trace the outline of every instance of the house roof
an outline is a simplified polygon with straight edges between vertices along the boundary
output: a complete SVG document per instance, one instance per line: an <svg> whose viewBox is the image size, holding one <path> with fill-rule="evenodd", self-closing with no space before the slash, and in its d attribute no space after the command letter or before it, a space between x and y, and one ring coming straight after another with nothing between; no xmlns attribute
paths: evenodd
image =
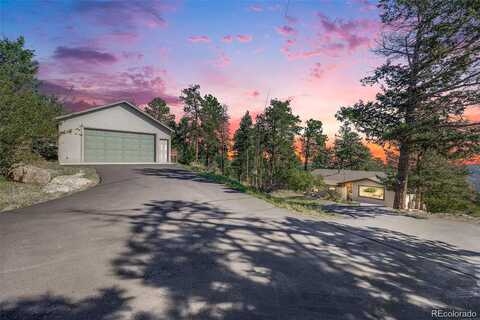
<svg viewBox="0 0 480 320"><path fill-rule="evenodd" d="M143 111L133 104L129 102L124 100L125 101L120 101L109 104L91 108L82 111L71 113L57 117L55 118L58 120L64 120L90 113L106 109L120 105L124 105L130 108L136 112L141 114L156 123L165 128L171 132L175 131L168 126L154 118L147 113Z"/></svg>
<svg viewBox="0 0 480 320"><path fill-rule="evenodd" d="M350 170L326 169L316 169L312 171L312 175L321 176L324 180L327 185L337 185L342 183L355 181L368 179L381 184L381 178L386 178L386 173L379 171L372 171Z"/></svg>

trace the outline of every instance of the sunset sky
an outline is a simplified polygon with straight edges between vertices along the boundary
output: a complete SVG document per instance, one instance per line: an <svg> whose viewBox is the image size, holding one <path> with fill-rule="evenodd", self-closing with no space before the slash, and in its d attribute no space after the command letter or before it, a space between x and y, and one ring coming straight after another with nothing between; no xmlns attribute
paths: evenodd
<svg viewBox="0 0 480 320"><path fill-rule="evenodd" d="M382 61L371 53L380 30L377 8L372 0L262 1L183 1L177 2L155 1L56 1L0 0L2 35L10 38L25 36L28 48L35 49L45 90L61 96L77 109L125 99L141 105L160 95L168 102L175 114L181 115L182 109L178 99L181 89L191 84L199 84L203 94L212 93L229 106L234 126L247 109L256 114L263 109L267 98L292 99L292 108L302 119L315 118L323 121L328 134L331 138L339 126L333 116L340 106L352 104L359 99L368 99L374 97L376 89L362 86L358 81Z"/></svg>
<svg viewBox="0 0 480 320"><path fill-rule="evenodd" d="M178 99L181 89L193 84L199 84L203 94L212 93L229 106L232 122L232 129L236 129L240 118L248 109L254 115L262 111L268 98L291 99L293 111L304 121L310 118L322 120L331 142L339 125L334 116L340 106L352 104L360 99L372 99L377 89L363 86L358 81L383 61L371 52L380 31L379 13L374 0L232 1L94 1L0 0L1 35L12 39L22 35L26 38L27 47L35 50L40 66L40 78L44 81L43 90L60 96L73 109L78 110L119 100L128 100L142 106L158 95L166 100L177 117L183 113ZM469 113L471 118L480 119L477 108ZM371 149L377 155L382 155L379 147Z"/></svg>

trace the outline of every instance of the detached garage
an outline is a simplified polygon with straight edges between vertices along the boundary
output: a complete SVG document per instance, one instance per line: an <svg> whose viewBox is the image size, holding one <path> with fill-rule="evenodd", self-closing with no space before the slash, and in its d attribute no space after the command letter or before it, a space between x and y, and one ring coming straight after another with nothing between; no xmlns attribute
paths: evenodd
<svg viewBox="0 0 480 320"><path fill-rule="evenodd" d="M171 135L172 129L153 118L129 102L123 101L69 114L57 118L59 122L59 144L58 155L60 164L135 164L166 163L170 162Z"/></svg>

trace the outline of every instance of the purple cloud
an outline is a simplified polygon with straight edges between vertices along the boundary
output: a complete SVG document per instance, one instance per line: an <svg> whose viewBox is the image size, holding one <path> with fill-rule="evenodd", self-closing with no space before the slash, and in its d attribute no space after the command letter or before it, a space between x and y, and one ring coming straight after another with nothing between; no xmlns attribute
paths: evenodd
<svg viewBox="0 0 480 320"><path fill-rule="evenodd" d="M85 108L89 105L99 105L121 100L126 100L131 101L139 105L146 104L155 97L161 97L174 106L179 105L179 98L170 94L166 93L166 84L164 78L166 78L166 71L152 66L130 68L126 71L117 73L101 73L89 70L78 76L62 79L52 79L43 81L41 85L42 92L55 95L66 105L77 109L81 108Z"/></svg>
<svg viewBox="0 0 480 320"><path fill-rule="evenodd" d="M85 47L68 47L60 46L56 48L56 49L52 58L61 60L66 59L70 59L84 62L88 63L101 64L109 64L114 63L118 60L114 55L105 52L101 52L91 48Z"/></svg>
<svg viewBox="0 0 480 320"><path fill-rule="evenodd" d="M103 1L84 0L76 2L76 10L81 13L92 19L99 24L116 28L122 28L130 30L138 26L145 27L162 27L166 25L166 22L162 16L163 11L169 8L162 2L150 0L134 1L113 1L115 0Z"/></svg>
<svg viewBox="0 0 480 320"><path fill-rule="evenodd" d="M288 36L296 34L296 30L292 27L287 25L284 25L284 26L276 28L277 32L283 36Z"/></svg>
<svg viewBox="0 0 480 320"><path fill-rule="evenodd" d="M227 35L223 37L222 40L223 42L227 43L231 43L233 40L233 36L231 35Z"/></svg>
<svg viewBox="0 0 480 320"><path fill-rule="evenodd" d="M333 20L321 13L317 13L317 16L320 20L320 24L324 32L324 36L323 40L328 39L337 39L345 43L349 50L354 50L362 46L367 46L378 31L379 25L377 21L365 19L354 19L345 21L341 20Z"/></svg>

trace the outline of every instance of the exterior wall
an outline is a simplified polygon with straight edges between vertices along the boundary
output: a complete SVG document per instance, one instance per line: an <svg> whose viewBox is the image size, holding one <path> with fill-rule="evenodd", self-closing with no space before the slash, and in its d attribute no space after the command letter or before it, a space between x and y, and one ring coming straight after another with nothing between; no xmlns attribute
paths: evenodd
<svg viewBox="0 0 480 320"><path fill-rule="evenodd" d="M343 200L347 200L347 189L345 185L339 185L337 186L336 187L336 192L341 196L339 197Z"/></svg>
<svg viewBox="0 0 480 320"><path fill-rule="evenodd" d="M359 186L364 186L385 187L381 184L367 179L364 180L354 181L352 191L352 200L354 201L367 203L376 204L388 207L393 207L394 193L393 191L385 189L384 195L386 199L380 200L369 198L359 196Z"/></svg>
<svg viewBox="0 0 480 320"><path fill-rule="evenodd" d="M129 107L120 104L120 105L92 112L66 119L60 121L59 126L58 152L60 164L75 164L84 162L83 147L83 128L137 132L142 133L152 133L156 135L156 163L160 158L158 144L158 140L163 139L167 139L169 148L167 158L170 163L171 149L171 141L170 133L167 129L163 130L156 126L152 120L136 112Z"/></svg>

